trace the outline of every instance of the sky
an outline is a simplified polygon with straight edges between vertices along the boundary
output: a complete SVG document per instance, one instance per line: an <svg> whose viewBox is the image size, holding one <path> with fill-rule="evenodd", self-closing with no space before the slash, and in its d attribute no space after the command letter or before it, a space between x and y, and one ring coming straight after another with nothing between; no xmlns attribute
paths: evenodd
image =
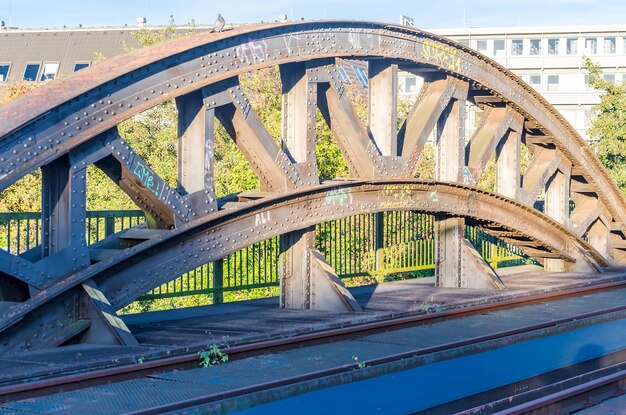
<svg viewBox="0 0 626 415"><path fill-rule="evenodd" d="M474 27L533 26L546 25L559 26L615 24L626 23L626 2L622 0L468 0L392 0L274 0L269 2L249 0L216 1L212 0L0 0L0 20L13 27L30 28L76 27L81 24L85 27L136 25L137 16L145 16L151 25L167 25L172 14L176 24L186 24L194 20L196 24L213 24L218 13L222 14L228 23L249 23L274 21L283 13L287 14L290 20L347 19L398 23L401 14L413 17L416 27L424 29Z"/></svg>

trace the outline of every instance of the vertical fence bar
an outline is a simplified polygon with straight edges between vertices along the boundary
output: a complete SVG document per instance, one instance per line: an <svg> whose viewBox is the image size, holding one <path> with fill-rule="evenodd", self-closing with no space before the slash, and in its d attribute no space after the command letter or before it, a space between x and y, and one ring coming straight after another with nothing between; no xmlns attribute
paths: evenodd
<svg viewBox="0 0 626 415"><path fill-rule="evenodd" d="M224 264L222 259L213 262L213 291L212 296L213 304L223 304L223 270Z"/></svg>

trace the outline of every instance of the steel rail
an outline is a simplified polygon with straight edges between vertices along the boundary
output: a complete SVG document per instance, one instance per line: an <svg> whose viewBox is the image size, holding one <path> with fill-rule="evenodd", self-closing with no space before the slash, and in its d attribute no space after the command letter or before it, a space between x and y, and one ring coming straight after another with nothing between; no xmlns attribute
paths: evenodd
<svg viewBox="0 0 626 415"><path fill-rule="evenodd" d="M553 393L547 396L530 401L496 412L497 415L508 415L540 413L547 413L545 410L560 403L567 402L602 388L609 387L613 387L618 390L624 391L620 385L626 378L626 369L622 369L617 372L608 374L584 383ZM587 404L578 409L594 406ZM606 371L606 368L595 371L600 372Z"/></svg>
<svg viewBox="0 0 626 415"><path fill-rule="evenodd" d="M464 308L457 308L433 314L422 314L382 320L310 333L287 338L281 338L224 348L223 352L229 355L230 360L299 347L324 341L335 341L359 337L370 334L398 329L422 323L465 317L489 311L513 308L543 301L561 299L600 291L604 291L626 286L626 280L570 289L551 293L545 293ZM0 403L46 395L61 391L75 390L90 386L137 378L151 374L161 373L176 369L187 369L195 366L198 360L197 350L192 352L149 361L139 364L123 365L101 369L95 368L84 368L85 372L77 372L31 381L23 379L18 383L0 387ZM574 321L626 310L626 305L591 312L463 340L386 356L362 362L369 366L374 366L412 357L420 356L460 347L464 347L556 326ZM222 399L247 393L349 371L356 368L358 364L349 364L254 386L199 398L192 400L199 403ZM159 408L162 412L171 409ZM191 401L185 404L191 405Z"/></svg>

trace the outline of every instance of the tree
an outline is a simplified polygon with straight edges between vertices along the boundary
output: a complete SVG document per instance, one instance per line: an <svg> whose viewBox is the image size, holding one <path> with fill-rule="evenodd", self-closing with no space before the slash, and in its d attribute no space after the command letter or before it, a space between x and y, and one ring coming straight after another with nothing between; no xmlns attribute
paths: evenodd
<svg viewBox="0 0 626 415"><path fill-rule="evenodd" d="M596 113L596 117L592 122L588 132L590 138L595 142L594 147L596 154L610 172L622 192L626 193L626 83L614 83L604 79L600 67L585 56L584 61L585 67L589 73L588 78L590 85L596 89L602 91L600 98L600 103L593 108Z"/></svg>

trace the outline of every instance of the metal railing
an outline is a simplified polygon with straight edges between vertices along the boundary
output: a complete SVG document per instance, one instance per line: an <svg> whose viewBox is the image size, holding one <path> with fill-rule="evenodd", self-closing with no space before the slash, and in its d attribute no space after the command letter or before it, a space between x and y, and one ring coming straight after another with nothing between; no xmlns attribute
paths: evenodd
<svg viewBox="0 0 626 415"><path fill-rule="evenodd" d="M409 211L393 211L370 214L362 214L316 225L316 246L342 279L369 277L368 281L382 281L387 277L400 275L404 278L431 275L435 267L434 250L434 219L432 215ZM277 287L279 283L278 273L280 249L279 237L275 237L248 247L213 263L208 263L146 293L140 300L149 300L203 294L211 296L213 304L224 302L224 293L270 287ZM41 218L38 212L15 213L0 213L0 247L14 254L20 254L40 244ZM87 212L86 239L89 245L97 242L110 235L146 221L143 212L139 210L126 211L91 211ZM475 228L466 227L465 235L493 268L515 264L524 260L521 252L516 248Z"/></svg>
<svg viewBox="0 0 626 415"><path fill-rule="evenodd" d="M0 248L16 255L21 254L39 245L41 236L41 212L2 212L0 216ZM145 221L145 216L142 210L118 210L116 211L87 211L86 218L86 240L89 245L93 244L112 234L136 225Z"/></svg>

